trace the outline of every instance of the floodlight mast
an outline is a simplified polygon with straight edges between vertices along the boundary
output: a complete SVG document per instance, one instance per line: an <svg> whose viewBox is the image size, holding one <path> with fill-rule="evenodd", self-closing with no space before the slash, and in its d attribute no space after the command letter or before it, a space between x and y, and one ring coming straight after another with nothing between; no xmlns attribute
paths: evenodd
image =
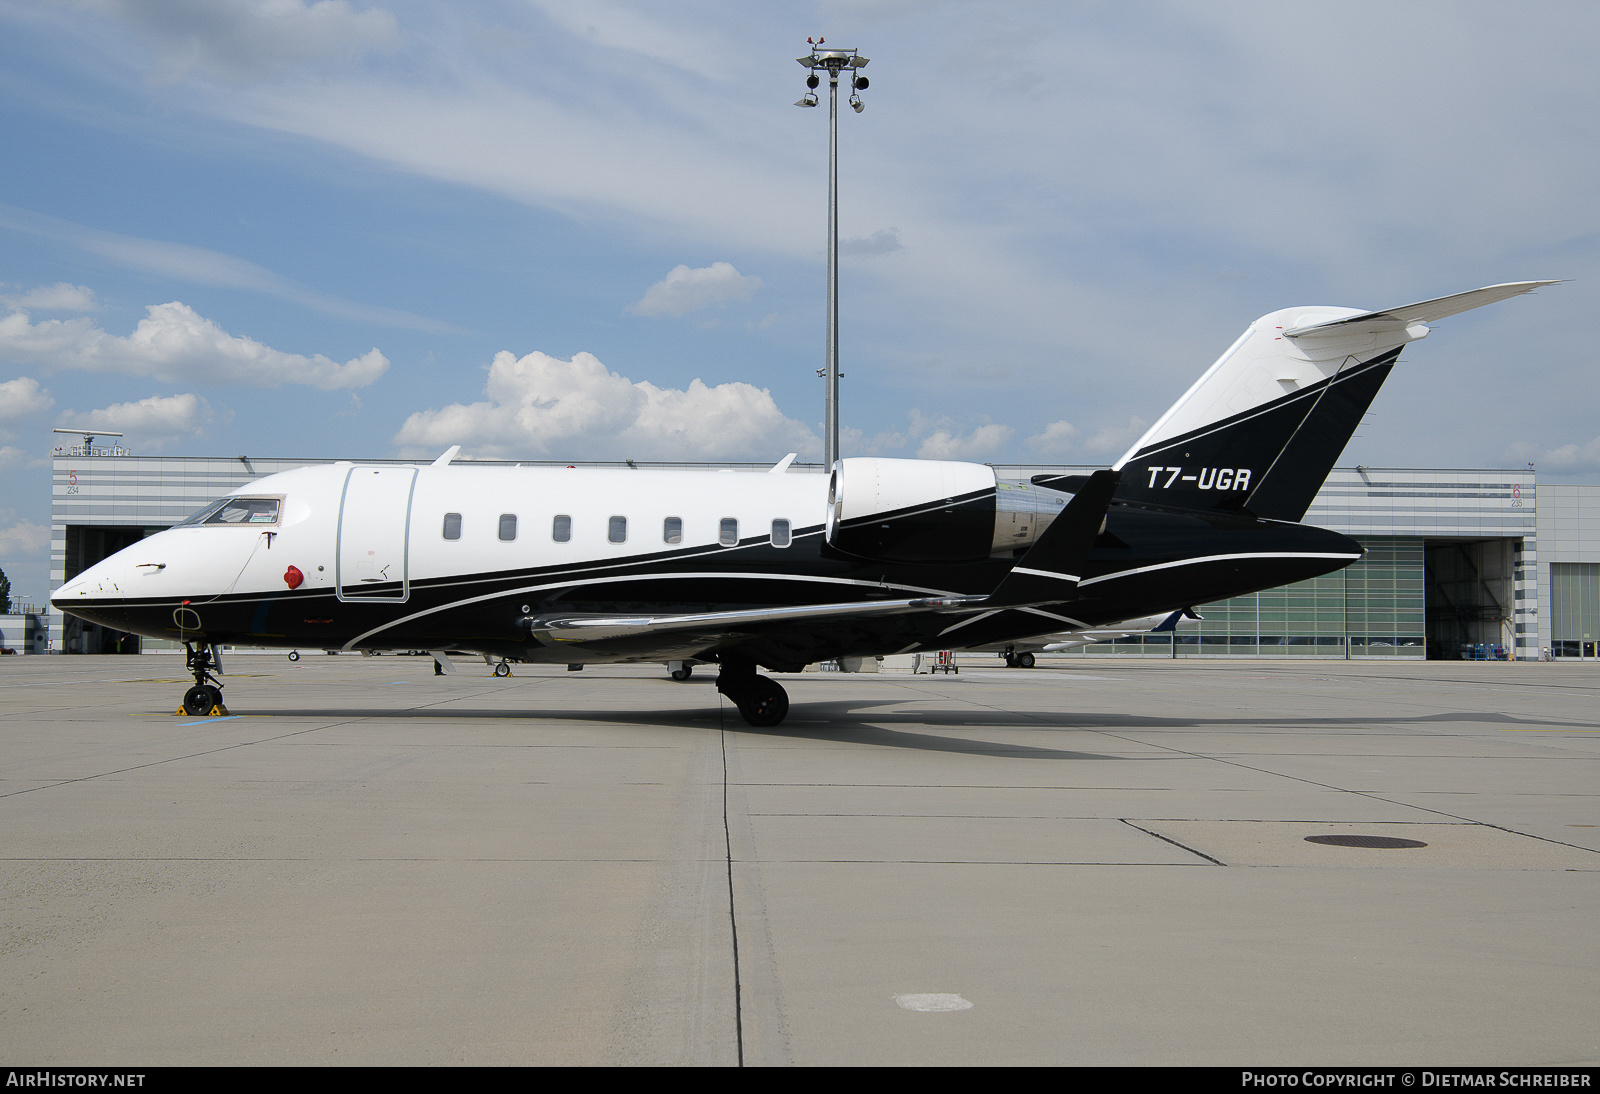
<svg viewBox="0 0 1600 1094"><path fill-rule="evenodd" d="M812 107L819 105L815 89L820 83L819 70L828 72L830 95L829 193L827 315L825 365L821 373L825 380L824 463L828 469L840 458L839 435L838 288L837 165L837 95L840 72L849 70L853 73L870 63L853 48L827 48L820 37L814 42L808 38L812 53L796 61L812 71L807 80L808 91L795 106ZM849 103L858 114L865 108L858 92L869 86L866 76L852 75Z"/></svg>

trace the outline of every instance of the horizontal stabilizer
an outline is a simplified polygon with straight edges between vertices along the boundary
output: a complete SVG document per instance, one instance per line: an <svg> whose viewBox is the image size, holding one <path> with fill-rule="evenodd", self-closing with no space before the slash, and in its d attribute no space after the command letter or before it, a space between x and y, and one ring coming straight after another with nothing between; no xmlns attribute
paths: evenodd
<svg viewBox="0 0 1600 1094"><path fill-rule="evenodd" d="M1314 323L1285 330L1284 336L1292 338L1321 337L1359 332L1383 333L1402 330L1413 324L1431 322L1532 291L1560 281L1529 281L1494 285L1399 307L1363 313L1331 321Z"/></svg>
<svg viewBox="0 0 1600 1094"><path fill-rule="evenodd" d="M1060 602L1074 598L1090 553L1103 525L1107 511L1120 479L1118 471L1102 470L1094 473L984 603L985 608L992 608Z"/></svg>

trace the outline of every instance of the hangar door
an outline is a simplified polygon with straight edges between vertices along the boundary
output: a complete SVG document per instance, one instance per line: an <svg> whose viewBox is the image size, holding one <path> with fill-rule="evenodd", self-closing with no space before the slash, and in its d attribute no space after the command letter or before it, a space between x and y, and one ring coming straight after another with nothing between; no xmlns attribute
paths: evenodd
<svg viewBox="0 0 1600 1094"><path fill-rule="evenodd" d="M410 511L417 469L409 467L352 467L347 473L340 504L336 562L337 597L342 601L404 603L409 597L408 562Z"/></svg>

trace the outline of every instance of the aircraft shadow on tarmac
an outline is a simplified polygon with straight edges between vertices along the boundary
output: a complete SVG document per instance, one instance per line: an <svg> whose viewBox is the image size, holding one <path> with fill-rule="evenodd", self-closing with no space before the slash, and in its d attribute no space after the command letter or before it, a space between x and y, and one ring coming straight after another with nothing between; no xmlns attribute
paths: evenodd
<svg viewBox="0 0 1600 1094"><path fill-rule="evenodd" d="M431 706L395 709L283 709L259 712L274 717L411 721L452 720L493 722L596 723L641 727L721 728L744 737L767 739L784 738L1025 759L1076 760L1123 758L1101 754L1018 743L971 739L922 730L993 728L1010 732L1075 730L1096 731L1267 729L1284 730L1422 726L1455 723L1476 723L1530 728L1600 729L1596 723L1531 720L1494 712L1461 712L1398 717L1365 717L1237 718L1158 717L1104 712L950 710L911 709L905 700L810 702L795 707L791 718L776 728L752 728L739 721L731 709L678 707L658 710L482 709Z"/></svg>
<svg viewBox="0 0 1600 1094"><path fill-rule="evenodd" d="M873 707L905 706L904 700L809 703L799 706L783 725L771 728L750 727L730 708L591 710L529 708L524 710L423 707L409 708L305 708L250 711L257 716L402 722L448 720L496 722L599 723L638 727L720 728L742 736L765 739L786 738L1020 758L1085 760L1116 758L1092 753L916 732L894 728L895 723L927 729L951 728L1046 729L1079 727L1037 724L1051 714L1013 714L1001 711L871 711Z"/></svg>

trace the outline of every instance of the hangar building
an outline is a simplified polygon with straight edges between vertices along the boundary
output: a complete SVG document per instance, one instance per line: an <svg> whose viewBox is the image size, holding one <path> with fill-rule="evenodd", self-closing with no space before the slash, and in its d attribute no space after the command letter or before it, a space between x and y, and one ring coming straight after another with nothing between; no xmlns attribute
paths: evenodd
<svg viewBox="0 0 1600 1094"><path fill-rule="evenodd" d="M1310 509L1305 521L1352 535L1368 549L1364 560L1333 575L1197 608L1204 620L1173 635L1146 635L1085 648L1082 656L1373 658L1596 658L1600 634L1600 486L1537 485L1534 470L1357 468L1335 468ZM267 474L334 460L244 457L148 457L86 443L54 450L52 495L51 589L127 545L181 521L208 501ZM46 620L49 651L78 653L153 652L176 644L124 635L49 611ZM995 465L1000 479L1025 481L1034 474L1088 471L1094 468L1057 465ZM708 467L765 470L767 465L654 463L650 467ZM793 473L822 470L796 464Z"/></svg>

